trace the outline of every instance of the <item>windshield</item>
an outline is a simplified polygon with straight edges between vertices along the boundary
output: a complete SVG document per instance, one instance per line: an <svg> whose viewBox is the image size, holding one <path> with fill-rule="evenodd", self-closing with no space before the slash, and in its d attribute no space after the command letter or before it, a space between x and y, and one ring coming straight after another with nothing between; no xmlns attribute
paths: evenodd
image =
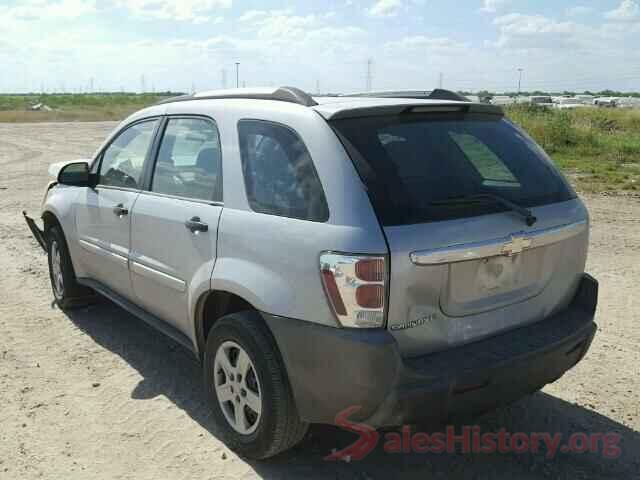
<svg viewBox="0 0 640 480"><path fill-rule="evenodd" d="M337 120L331 123L339 134L367 188L374 207L383 225L401 225L453 219L507 211L504 204L487 202L478 204L440 203L444 200L481 194L495 194L526 208L570 200L576 195L540 147L521 131L500 116L472 114L438 114L409 114Z"/></svg>

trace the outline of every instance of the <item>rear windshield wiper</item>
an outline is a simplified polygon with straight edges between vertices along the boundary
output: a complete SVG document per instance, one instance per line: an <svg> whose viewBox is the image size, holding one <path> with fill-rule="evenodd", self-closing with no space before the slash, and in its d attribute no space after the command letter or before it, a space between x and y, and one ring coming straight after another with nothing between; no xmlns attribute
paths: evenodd
<svg viewBox="0 0 640 480"><path fill-rule="evenodd" d="M483 202L498 203L521 215L525 220L527 226L532 226L537 222L537 218L532 214L531 210L521 206L505 198L498 195L486 193L455 197L431 202L431 205L444 205L467 204L478 203Z"/></svg>

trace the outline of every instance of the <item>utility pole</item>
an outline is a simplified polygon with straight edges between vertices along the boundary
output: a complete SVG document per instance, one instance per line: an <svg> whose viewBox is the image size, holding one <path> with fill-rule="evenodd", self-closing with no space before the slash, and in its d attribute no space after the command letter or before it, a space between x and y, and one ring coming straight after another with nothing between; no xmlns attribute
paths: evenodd
<svg viewBox="0 0 640 480"><path fill-rule="evenodd" d="M518 68L519 75L518 86L518 96L520 96L521 90L521 86L522 78L523 68Z"/></svg>
<svg viewBox="0 0 640 480"><path fill-rule="evenodd" d="M222 89L226 89L227 87L227 73L225 69L221 69L221 87Z"/></svg>
<svg viewBox="0 0 640 480"><path fill-rule="evenodd" d="M142 76L141 74L141 93L145 93L146 89L146 81L144 73Z"/></svg>
<svg viewBox="0 0 640 480"><path fill-rule="evenodd" d="M240 62L235 62L236 68L236 88L239 88L239 68Z"/></svg>
<svg viewBox="0 0 640 480"><path fill-rule="evenodd" d="M366 91L369 92L372 90L372 67L373 61L370 57L367 61L366 83Z"/></svg>
<svg viewBox="0 0 640 480"><path fill-rule="evenodd" d="M94 79L95 78L91 77L89 83L89 88L91 94L94 90Z"/></svg>

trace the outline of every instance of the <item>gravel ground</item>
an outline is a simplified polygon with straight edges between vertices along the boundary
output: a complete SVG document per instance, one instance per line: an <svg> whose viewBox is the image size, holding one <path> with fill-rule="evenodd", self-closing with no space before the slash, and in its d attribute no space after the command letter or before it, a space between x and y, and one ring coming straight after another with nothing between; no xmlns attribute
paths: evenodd
<svg viewBox="0 0 640 480"><path fill-rule="evenodd" d="M587 358L563 378L540 392L478 420L484 431L545 432L569 434L573 432L616 432L622 436L620 457L613 460L594 454L561 454L548 460L543 452L519 454L436 454L388 455L380 447L362 462L330 463L322 460L333 448L346 446L353 437L330 427L314 427L303 443L292 451L268 462L249 462L234 455L216 437L201 386L201 371L188 352L108 301L68 314L53 306L44 256L32 239L19 213L24 209L37 214L50 162L89 156L115 124L111 123L63 124L16 125L0 124L0 393L0 479L59 478L63 479L108 478L161 479L285 477L378 479L393 475L397 478L640 478L640 326L640 289L640 200L620 197L590 196L585 198L592 214L593 226L588 270L600 280L599 331Z"/></svg>

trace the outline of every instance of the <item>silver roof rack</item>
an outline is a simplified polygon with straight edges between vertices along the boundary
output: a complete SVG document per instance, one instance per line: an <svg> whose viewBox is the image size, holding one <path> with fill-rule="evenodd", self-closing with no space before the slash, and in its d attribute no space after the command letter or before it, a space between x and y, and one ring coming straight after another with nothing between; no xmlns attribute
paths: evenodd
<svg viewBox="0 0 640 480"><path fill-rule="evenodd" d="M307 93L297 88L296 87L285 87L274 88L259 88L253 89L249 88L220 90L211 91L179 96L166 99L159 102L157 104L165 104L185 101L215 99L245 99L268 100L282 101L301 105L309 107L317 105L317 102Z"/></svg>
<svg viewBox="0 0 640 480"><path fill-rule="evenodd" d="M364 92L340 95L340 96L351 97L363 97L386 98L402 98L413 99L436 100L443 100L454 101L471 102L468 98L462 95L452 91L444 89L436 89L428 91L418 90L384 91L372 92Z"/></svg>

